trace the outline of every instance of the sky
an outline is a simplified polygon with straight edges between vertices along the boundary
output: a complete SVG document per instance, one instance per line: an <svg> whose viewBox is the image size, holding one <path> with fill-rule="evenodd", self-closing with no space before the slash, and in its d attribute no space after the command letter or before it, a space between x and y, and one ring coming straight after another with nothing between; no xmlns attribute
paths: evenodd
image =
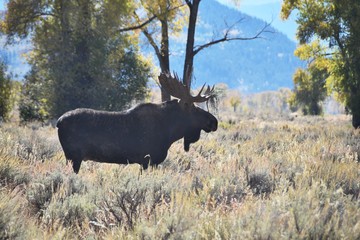
<svg viewBox="0 0 360 240"><path fill-rule="evenodd" d="M288 36L289 39L296 41L295 35L297 26L295 20L294 14L290 15L289 19L285 21L280 19L280 13L282 2L282 0L236 0L237 4L234 4L234 0L216 0L221 3L236 8L241 11L247 14L258 18L263 20L267 22L271 22L273 27L274 27L281 32Z"/></svg>
<svg viewBox="0 0 360 240"><path fill-rule="evenodd" d="M245 13L263 20L267 22L272 22L273 27L274 27L281 32L288 36L291 40L295 41L296 24L293 15L291 15L289 20L283 21L279 18L282 0L216 0L221 3L236 8ZM5 0L0 0L0 10L4 10L5 6L4 5ZM234 4L235 1L238 4Z"/></svg>

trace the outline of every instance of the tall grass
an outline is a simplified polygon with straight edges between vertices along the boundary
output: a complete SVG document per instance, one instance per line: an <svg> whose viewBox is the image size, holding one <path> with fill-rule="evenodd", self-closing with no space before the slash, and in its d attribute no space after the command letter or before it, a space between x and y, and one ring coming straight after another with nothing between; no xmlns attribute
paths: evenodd
<svg viewBox="0 0 360 240"><path fill-rule="evenodd" d="M19 127L13 124L4 124L0 128L0 238L9 239L84 239L238 239L360 239L360 166L360 132L352 130L348 118L338 117L300 117L293 119L238 118L233 117L220 119L218 132L203 135L198 143L192 145L189 153L184 152L182 142L177 142L171 147L167 160L157 168L141 172L138 165L118 165L84 162L79 174L75 175L66 163L54 129L50 127Z"/></svg>

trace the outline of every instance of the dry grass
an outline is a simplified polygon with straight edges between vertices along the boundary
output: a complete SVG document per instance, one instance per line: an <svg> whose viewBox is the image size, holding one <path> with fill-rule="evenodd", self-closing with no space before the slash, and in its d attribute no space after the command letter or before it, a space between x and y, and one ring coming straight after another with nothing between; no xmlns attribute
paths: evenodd
<svg viewBox="0 0 360 240"><path fill-rule="evenodd" d="M151 169L140 174L138 165L115 165L84 162L78 176L72 173L71 167L67 166L56 136L56 130L50 127L20 127L10 124L0 126L0 239L74 239L78 238L101 239L311 239L360 239L360 166L360 132L352 130L348 117L300 117L293 119L245 119L236 115L221 119L219 130L211 134L202 134L201 141L191 146L190 153L184 153L181 141L173 145L165 162L157 169Z"/></svg>

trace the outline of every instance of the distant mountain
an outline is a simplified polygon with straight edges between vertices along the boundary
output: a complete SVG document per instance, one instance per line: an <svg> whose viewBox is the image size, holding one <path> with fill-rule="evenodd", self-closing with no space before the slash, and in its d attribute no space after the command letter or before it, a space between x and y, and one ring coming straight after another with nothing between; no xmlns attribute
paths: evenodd
<svg viewBox="0 0 360 240"><path fill-rule="evenodd" d="M276 90L282 87L293 88L292 76L296 68L305 65L293 55L296 44L274 28L271 27L266 30L274 33L263 33L261 39L246 41L239 41L227 42L215 45L202 51L195 57L194 72L194 81L193 85L197 87L205 82L209 84L225 83L231 88L237 88L246 93L250 93L271 90ZM266 23L261 20L242 13L234 8L230 8L221 4L214 0L207 0L201 2L200 6L198 23L196 31L196 45L200 45L222 36L223 31L227 28L227 25L232 25L241 19L243 20L232 29L232 34L239 34L236 36L247 37L254 36ZM20 80L30 68L20 56L31 49L31 44L28 42L5 48L0 48L0 55L9 66L9 70ZM184 54L186 39L186 29L179 37L171 37L171 68L181 76L184 62ZM143 50L152 53L152 49L148 48ZM157 64L157 60L153 61Z"/></svg>
<svg viewBox="0 0 360 240"><path fill-rule="evenodd" d="M292 40L296 42L295 37L297 28L296 19L296 14L291 14L286 21L285 21L280 18L282 2L281 0L248 0L234 1L240 3L237 5L235 5L232 0L216 0L222 2L226 2L231 7L239 9L243 12L253 17L256 17L265 21L269 22L277 29L283 33Z"/></svg>
<svg viewBox="0 0 360 240"><path fill-rule="evenodd" d="M24 54L28 53L31 49L31 43L28 41L23 41L19 44L11 45L6 45L6 40L4 35L0 36L0 58L8 67L8 72L12 74L14 78L19 80L22 79L25 74L29 71L30 67L26 62L24 58L23 57ZM5 13L3 10L0 10L0 18L4 17ZM4 4L3 1L0 1L0 7Z"/></svg>
<svg viewBox="0 0 360 240"><path fill-rule="evenodd" d="M5 46L5 39L3 36L0 40L0 58L8 67L8 72L12 74L14 79L21 80L26 73L30 70L30 67L26 62L23 56L31 50L31 44L29 43L24 43L18 44L11 46Z"/></svg>

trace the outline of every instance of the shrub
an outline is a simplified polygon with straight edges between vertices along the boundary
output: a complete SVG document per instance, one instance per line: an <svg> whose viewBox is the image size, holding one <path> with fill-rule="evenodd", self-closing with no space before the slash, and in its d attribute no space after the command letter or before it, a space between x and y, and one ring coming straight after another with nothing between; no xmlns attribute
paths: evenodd
<svg viewBox="0 0 360 240"><path fill-rule="evenodd" d="M76 194L80 194L78 195L84 194L88 192L88 184L81 178L77 175L73 175L68 176L66 181L64 185L66 193L66 196L70 196Z"/></svg>
<svg viewBox="0 0 360 240"><path fill-rule="evenodd" d="M26 233L26 226L24 222L23 214L21 213L19 195L12 196L10 195L6 195L2 192L0 192L0 239L25 239Z"/></svg>
<svg viewBox="0 0 360 240"><path fill-rule="evenodd" d="M29 183L31 178L29 174L21 169L18 163L17 164L13 158L6 155L0 154L0 187L3 186L14 188L19 185L23 184L27 184Z"/></svg>
<svg viewBox="0 0 360 240"><path fill-rule="evenodd" d="M145 203L145 199L147 192L147 188L134 186L130 181L127 181L123 187L110 190L113 196L104 200L104 204L107 209L109 209L108 212L112 219L120 225L125 226L125 229L133 229L135 224L138 220L140 216L142 208L144 208Z"/></svg>
<svg viewBox="0 0 360 240"><path fill-rule="evenodd" d="M44 178L41 178L30 186L27 192L27 198L31 208L33 212L40 217L42 217L44 212L48 206L54 194L60 189L61 185L64 181L63 175L59 172L55 172L50 174Z"/></svg>
<svg viewBox="0 0 360 240"><path fill-rule="evenodd" d="M54 133L54 129L50 127L42 127L39 125L34 124L30 127L24 126L20 127L13 124L7 124L0 128L0 144L2 147L0 150L3 154L26 161L44 161L52 158L61 151L61 147L57 137Z"/></svg>
<svg viewBox="0 0 360 240"><path fill-rule="evenodd" d="M226 130L220 128L217 132L202 136L199 142L192 145L189 152L184 152L182 142L177 142L170 148L167 160L157 168L140 172L138 165L124 165L84 162L85 171L77 175L73 174L69 166L65 168L57 161L40 162L41 158L57 160L53 155L61 156L55 149L59 146L55 130L37 125L15 127L7 123L0 126L0 219L1 233L12 233L3 237L8 238L39 239L74 239L78 238L111 239L307 239L341 238L359 239L360 216L359 211L360 176L357 149L358 132L352 130L350 120L345 116L333 119L315 117L300 117L290 123L286 120L273 121L254 119L237 121ZM19 152L19 146L29 146L32 152L29 157ZM55 150L42 157L39 148L47 145Z"/></svg>
<svg viewBox="0 0 360 240"><path fill-rule="evenodd" d="M133 174L123 175L115 175L116 182L109 187L109 192L103 194L104 196L98 199L96 203L103 213L103 215L98 217L99 223L107 227L114 226L120 226L125 229L129 230L133 230L137 222L141 219L146 219L154 217L155 209L163 204L168 204L171 200L171 191L174 183L170 181L169 176L156 175L156 172L150 173L146 172L140 178Z"/></svg>
<svg viewBox="0 0 360 240"><path fill-rule="evenodd" d="M47 226L54 229L65 227L65 228L82 229L87 226L89 221L94 217L95 206L91 199L86 195L74 194L63 198L54 198L50 203L44 212L42 219L42 222Z"/></svg>
<svg viewBox="0 0 360 240"><path fill-rule="evenodd" d="M248 184L250 188L251 190L252 188L253 193L257 195L266 194L267 194L271 193L274 189L274 187L275 187L270 175L268 174L269 173L256 171L249 174L248 175Z"/></svg>
<svg viewBox="0 0 360 240"><path fill-rule="evenodd" d="M18 141L17 148L17 155L20 159L24 160L35 161L44 161L50 159L56 155L60 150L60 146L56 138L50 138L47 136L44 137L40 135L40 131L34 130L27 134L23 135Z"/></svg>

